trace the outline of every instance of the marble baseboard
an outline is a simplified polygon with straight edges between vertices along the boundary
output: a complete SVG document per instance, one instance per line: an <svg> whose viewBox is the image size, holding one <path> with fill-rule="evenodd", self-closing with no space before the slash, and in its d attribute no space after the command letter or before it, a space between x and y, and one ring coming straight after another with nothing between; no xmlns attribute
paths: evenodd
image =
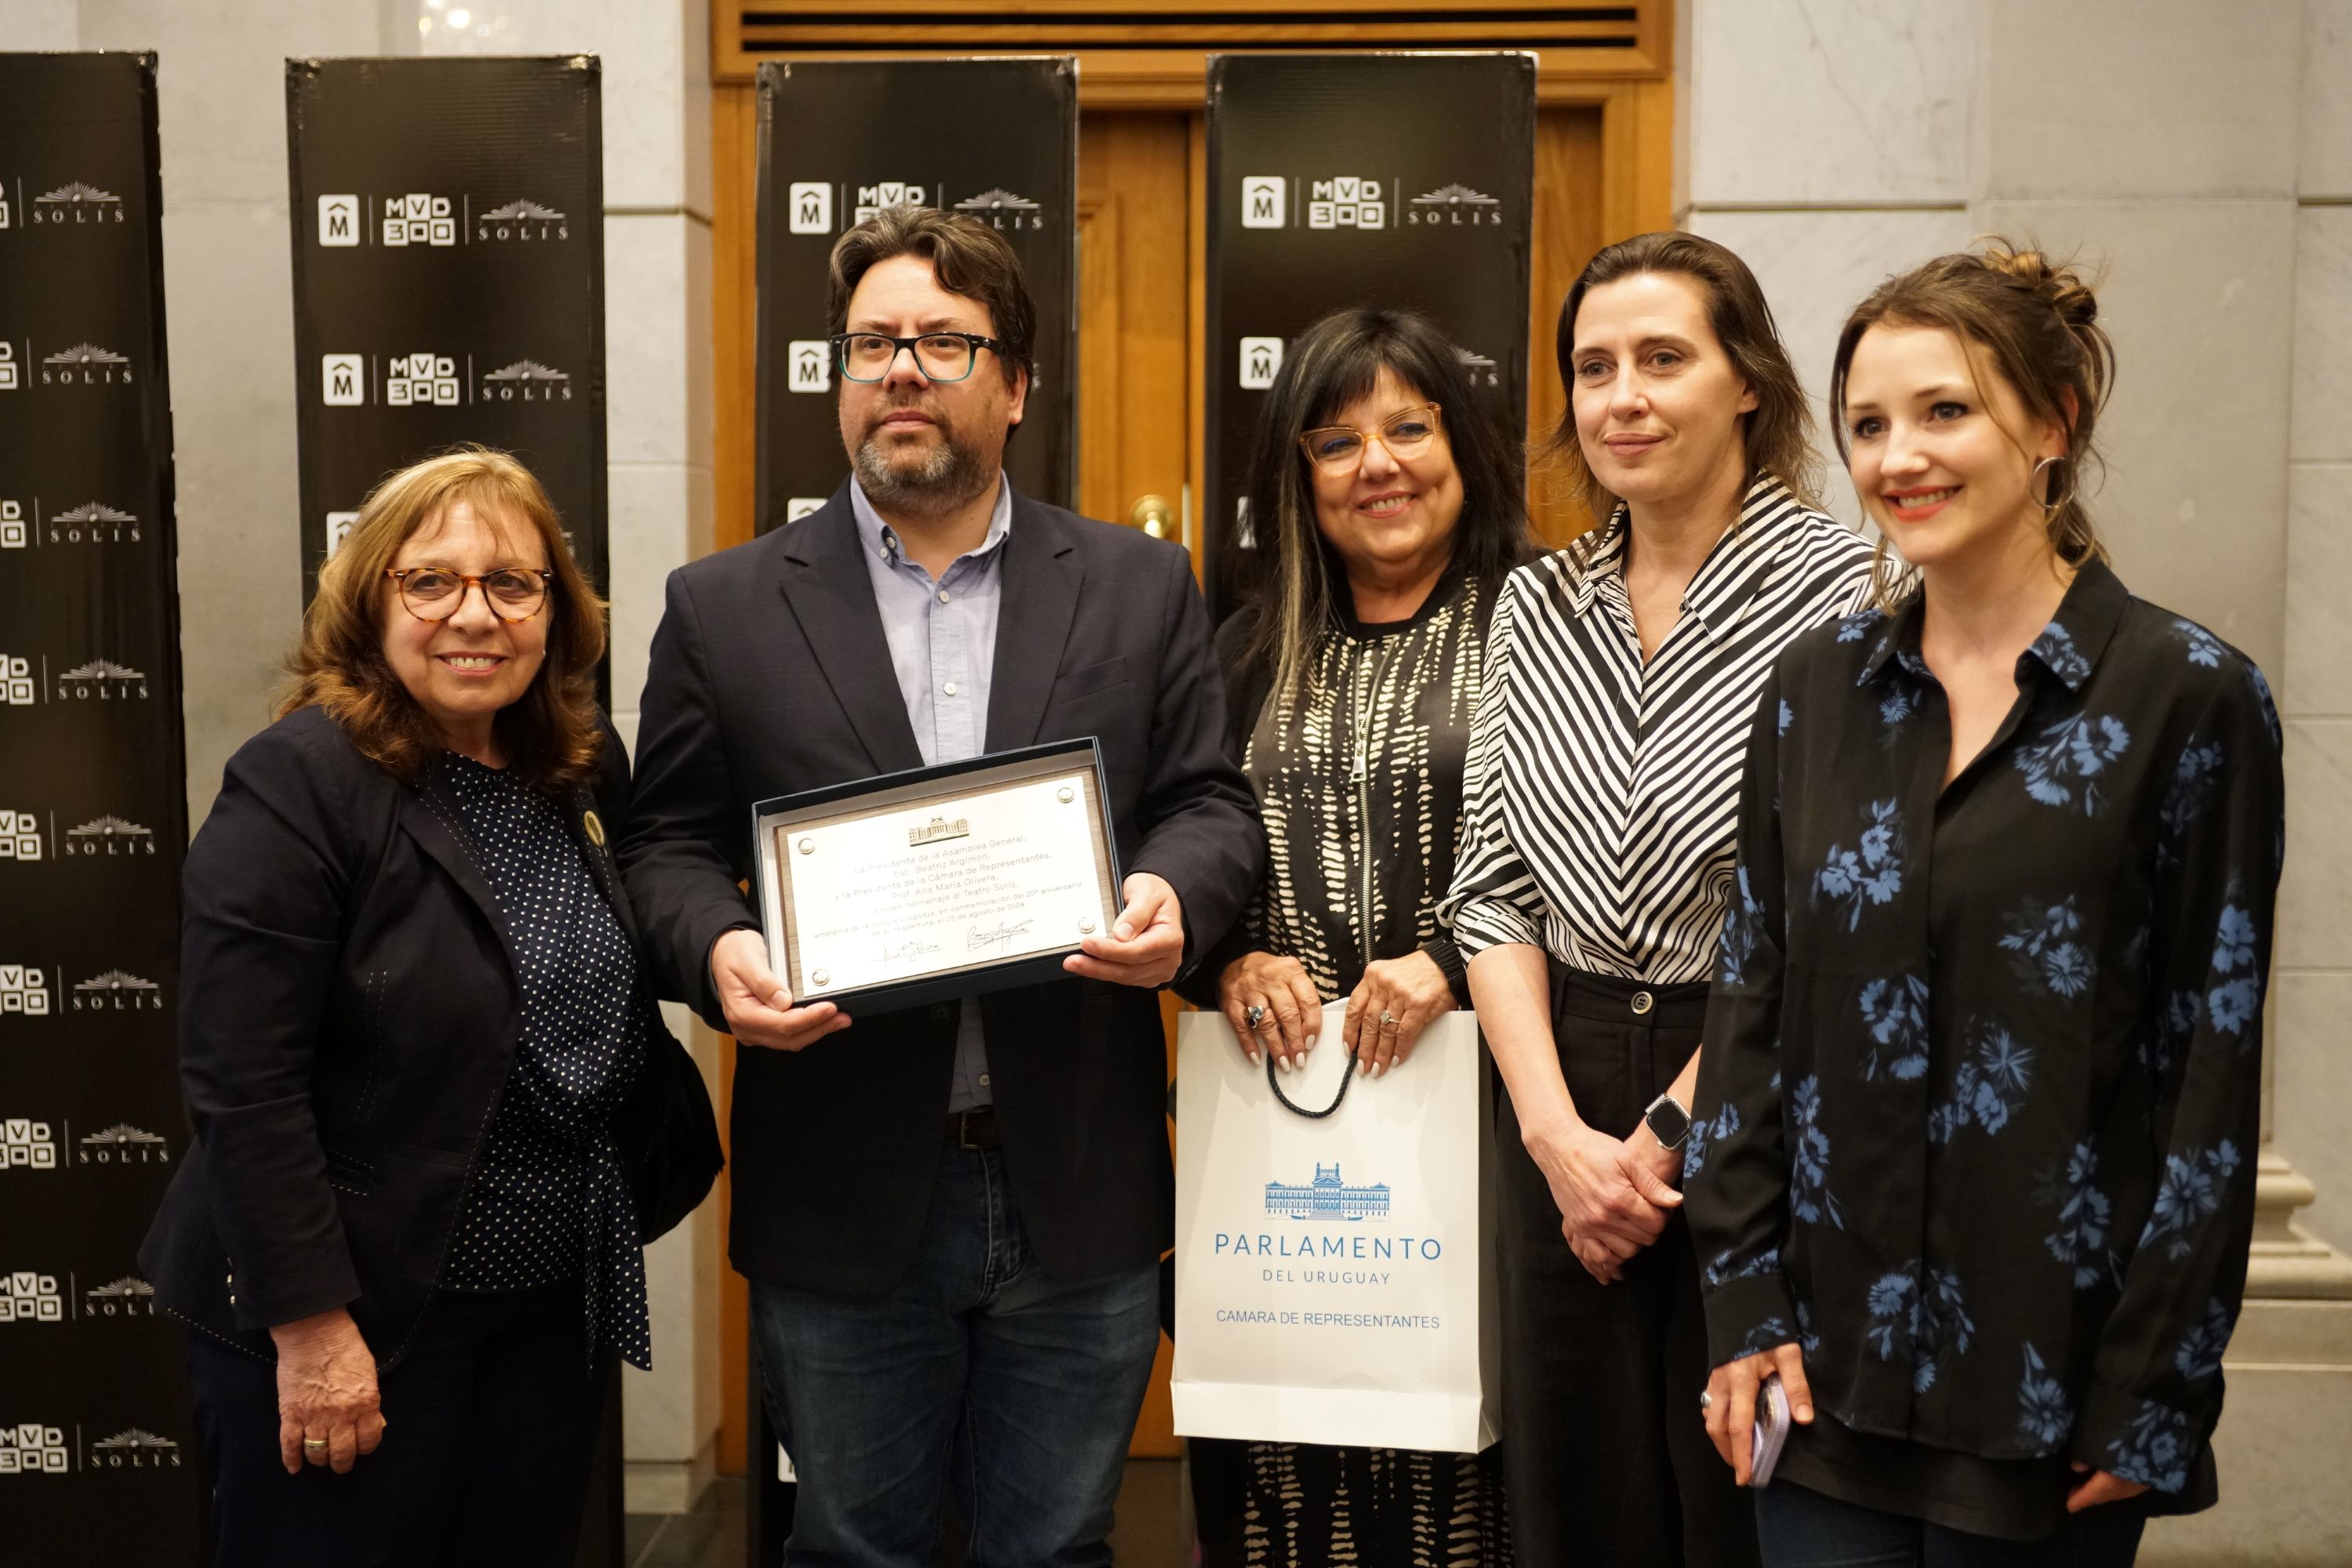
<svg viewBox="0 0 2352 1568"><path fill-rule="evenodd" d="M626 1462L625 1473L625 1512L633 1515L686 1514L692 1511L716 1477L716 1437L690 1460L633 1460Z"/></svg>

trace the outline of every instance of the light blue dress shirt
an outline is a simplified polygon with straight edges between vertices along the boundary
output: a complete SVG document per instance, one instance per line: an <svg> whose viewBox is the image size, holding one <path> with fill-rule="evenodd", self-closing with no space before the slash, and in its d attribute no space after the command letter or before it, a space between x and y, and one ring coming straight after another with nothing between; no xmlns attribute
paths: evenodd
<svg viewBox="0 0 2352 1568"><path fill-rule="evenodd" d="M1002 559L1012 515L1012 490L1000 473L994 507L983 543L956 559L938 579L906 553L894 529L881 518L853 478L850 497L855 521L895 671L920 754L927 765L964 760L982 753L1002 595ZM961 1010L950 1113L992 1103L980 1007L969 999Z"/></svg>

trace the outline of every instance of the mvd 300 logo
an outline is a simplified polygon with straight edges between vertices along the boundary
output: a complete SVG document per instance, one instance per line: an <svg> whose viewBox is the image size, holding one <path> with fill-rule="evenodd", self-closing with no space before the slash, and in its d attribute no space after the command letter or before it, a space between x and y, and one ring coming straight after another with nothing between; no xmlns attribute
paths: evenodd
<svg viewBox="0 0 2352 1568"><path fill-rule="evenodd" d="M0 1118L0 1170L57 1170L60 1163L52 1127L48 1122L22 1118Z"/></svg>
<svg viewBox="0 0 2352 1568"><path fill-rule="evenodd" d="M900 206L923 206L926 203L925 187L919 184L893 182L857 186L854 222L862 222L887 209Z"/></svg>
<svg viewBox="0 0 2352 1568"><path fill-rule="evenodd" d="M25 1322L61 1322L65 1321L64 1301L56 1276L26 1270L0 1272L0 1324Z"/></svg>
<svg viewBox="0 0 2352 1568"><path fill-rule="evenodd" d="M16 1014L37 1016L50 1016L56 1011L47 972L37 966L19 963L0 963L0 1014Z"/></svg>
<svg viewBox="0 0 2352 1568"><path fill-rule="evenodd" d="M1351 1220L1388 1217L1391 1205L1391 1190L1386 1183L1355 1186L1343 1183L1339 1163L1325 1166L1318 1163L1313 1181L1304 1184L1270 1182L1265 1184L1265 1211L1268 1216L1297 1219Z"/></svg>
<svg viewBox="0 0 2352 1568"><path fill-rule="evenodd" d="M42 1474L66 1474L72 1468L72 1455L60 1427L36 1422L0 1426L0 1477Z"/></svg>

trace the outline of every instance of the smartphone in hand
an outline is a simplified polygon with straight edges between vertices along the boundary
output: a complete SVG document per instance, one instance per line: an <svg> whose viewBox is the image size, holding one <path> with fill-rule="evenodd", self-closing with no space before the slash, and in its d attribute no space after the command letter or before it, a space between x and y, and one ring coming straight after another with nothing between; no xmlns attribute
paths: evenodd
<svg viewBox="0 0 2352 1568"><path fill-rule="evenodd" d="M1761 1489L1769 1484L1792 1423L1790 1402L1778 1373L1768 1375L1759 1386L1751 1437L1750 1487Z"/></svg>

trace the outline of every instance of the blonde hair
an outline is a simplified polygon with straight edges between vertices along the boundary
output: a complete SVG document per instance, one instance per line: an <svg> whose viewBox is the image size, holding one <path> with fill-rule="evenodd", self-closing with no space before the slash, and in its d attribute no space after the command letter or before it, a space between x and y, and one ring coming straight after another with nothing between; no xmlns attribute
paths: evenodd
<svg viewBox="0 0 2352 1568"><path fill-rule="evenodd" d="M278 716L317 706L336 721L361 752L403 781L413 781L443 747L440 732L387 662L383 650L386 616L400 611L385 574L404 544L464 500L495 529L520 525L540 539L553 575L543 614L548 616L546 658L523 695L497 716L498 732L516 778L544 794L561 794L587 782L595 773L603 740L593 676L605 647L604 605L572 555L554 508L535 475L507 453L470 445L420 461L382 480L366 499L347 538L321 567L299 643L286 663L293 683L278 703Z"/></svg>
<svg viewBox="0 0 2352 1568"><path fill-rule="evenodd" d="M2073 260L2054 261L2038 248L1987 236L1980 250L1943 255L1881 285L1853 310L1839 336L1828 391L1833 434L1841 457L1849 458L1850 436L1843 414L1845 387L1853 353L1862 336L1873 326L1934 327L1958 337L1982 394L1982 359L2015 392L2030 415L2065 432L2065 454L2051 465L2044 492L2045 528L2053 549L2069 566L2107 558L2085 504L2084 475L2104 466L2095 437L2097 418L2112 388L2116 368L2113 342L2098 322L2095 284ZM1873 595L1880 609L1891 610L1908 595L1914 579L1881 538L1874 565ZM2023 450L2019 434L2004 431Z"/></svg>

